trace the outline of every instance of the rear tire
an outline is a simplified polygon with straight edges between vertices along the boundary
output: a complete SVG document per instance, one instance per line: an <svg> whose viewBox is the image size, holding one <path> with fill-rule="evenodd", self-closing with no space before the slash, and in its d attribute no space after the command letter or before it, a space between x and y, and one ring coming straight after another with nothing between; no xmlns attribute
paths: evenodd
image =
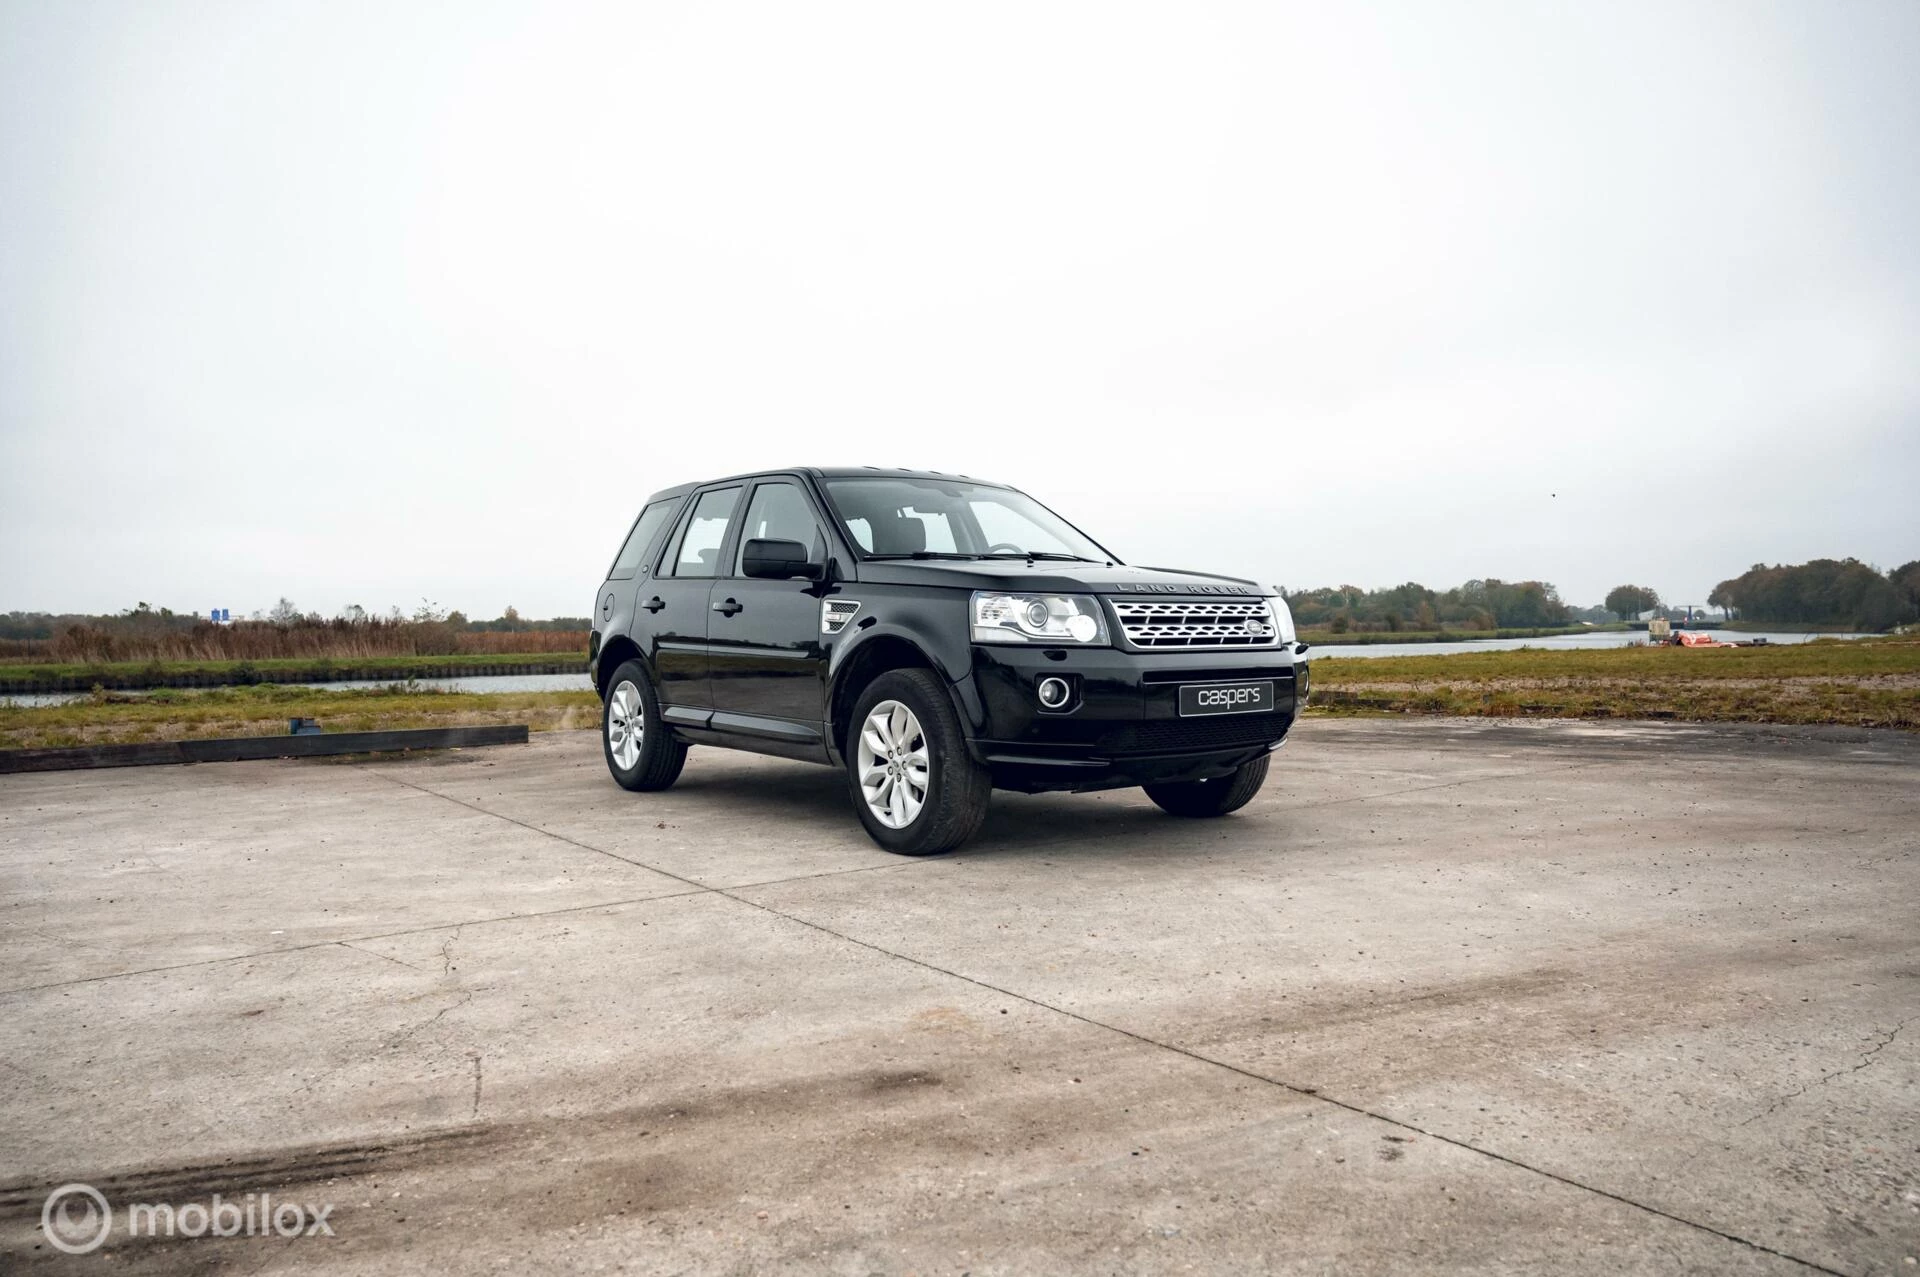
<svg viewBox="0 0 1920 1277"><path fill-rule="evenodd" d="M1262 755L1226 776L1198 781L1144 785L1148 797L1163 810L1172 815L1189 818L1208 818L1226 815L1246 805L1262 787L1268 772L1271 755Z"/></svg>
<svg viewBox="0 0 1920 1277"><path fill-rule="evenodd" d="M987 812L991 787L990 773L972 758L958 717L942 682L928 670L910 669L885 672L870 683L855 702L844 751L854 809L872 839L885 850L902 855L933 855L953 850L977 832Z"/></svg>
<svg viewBox="0 0 1920 1277"><path fill-rule="evenodd" d="M609 681L603 705L602 744L609 772L618 784L631 791L655 791L670 788L684 767L688 746L674 737L660 717L657 696L645 667L637 659L620 664Z"/></svg>

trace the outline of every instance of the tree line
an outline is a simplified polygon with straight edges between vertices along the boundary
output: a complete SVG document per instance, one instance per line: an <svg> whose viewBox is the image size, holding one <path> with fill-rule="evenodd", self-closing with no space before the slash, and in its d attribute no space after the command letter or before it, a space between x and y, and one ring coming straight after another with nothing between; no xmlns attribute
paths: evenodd
<svg viewBox="0 0 1920 1277"><path fill-rule="evenodd" d="M1798 565L1755 565L1742 575L1721 582L1707 598L1710 606L1726 609L1730 615L1749 621L1850 627L1861 631L1879 631L1920 620L1920 559L1883 573L1869 565L1850 558L1842 560L1820 559Z"/></svg>
<svg viewBox="0 0 1920 1277"><path fill-rule="evenodd" d="M1489 577L1439 592L1414 581L1378 590L1346 585L1282 591L1300 628L1335 631L1433 631L1444 629L1554 628L1584 621L1632 620L1650 612L1680 618L1680 606L1664 604L1658 590L1642 585L1620 585L1608 592L1602 606L1582 608L1566 604L1552 584L1539 581L1509 582ZM1801 624L1880 631L1920 620L1920 559L1883 573L1857 559L1820 559L1798 565L1756 565L1746 573L1717 585L1706 601L1732 618L1764 623Z"/></svg>
<svg viewBox="0 0 1920 1277"><path fill-rule="evenodd" d="M586 617L525 618L510 604L501 617L489 620L470 619L458 610L446 610L426 599L409 614L395 605L382 615L353 603L331 619L316 611L304 611L284 596L273 606L233 620L234 625L261 624L335 628L389 628L402 625L437 625L454 632L492 632L515 633L551 631L584 632L592 628ZM118 613L86 614L13 611L0 615L0 640L50 640L77 626L109 635L148 636L185 633L215 624L199 612L177 612L167 607L155 608L145 601Z"/></svg>
<svg viewBox="0 0 1920 1277"><path fill-rule="evenodd" d="M395 608L380 616L353 605L332 618L300 610L284 597L273 608L227 623L144 603L120 613L101 615L12 612L0 617L0 661L96 664L148 661L249 661L269 659L346 660L391 656L587 652L588 618L523 619L512 607L494 621L475 621L425 602L410 615Z"/></svg>
<svg viewBox="0 0 1920 1277"><path fill-rule="evenodd" d="M1473 580L1441 592L1412 581L1377 591L1349 585L1282 592L1299 627L1334 631L1435 631L1445 628L1490 630L1508 628L1553 628L1590 617L1566 605L1553 584L1536 581L1508 582L1492 578Z"/></svg>

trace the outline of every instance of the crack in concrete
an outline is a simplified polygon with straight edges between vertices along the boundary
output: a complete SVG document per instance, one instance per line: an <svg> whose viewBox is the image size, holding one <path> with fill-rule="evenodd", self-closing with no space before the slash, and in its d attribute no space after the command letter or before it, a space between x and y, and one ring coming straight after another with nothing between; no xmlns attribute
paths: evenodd
<svg viewBox="0 0 1920 1277"><path fill-rule="evenodd" d="M383 1053L391 1052L400 1048L417 1036L431 1028L447 1015L470 1004L478 990L465 990L457 1002L442 1009L423 1022L410 1028L400 1031L381 1044L379 1051Z"/></svg>
<svg viewBox="0 0 1920 1277"><path fill-rule="evenodd" d="M349 941L334 942L340 947L362 954L376 958L417 971L422 969L398 958L372 950L363 948ZM301 950L308 947L302 945Z"/></svg>
<svg viewBox="0 0 1920 1277"><path fill-rule="evenodd" d="M1744 1127L1767 1118L1815 1088L1823 1086L1841 1077L1862 1071L1874 1062L1874 1057L1894 1041L1907 1026L1920 1016L1916 1016L1899 1022L1882 1038L1862 1054L1858 1062L1847 1068L1830 1071L1811 1082L1805 1083L1777 1099L1764 1110L1738 1123L1738 1127Z"/></svg>

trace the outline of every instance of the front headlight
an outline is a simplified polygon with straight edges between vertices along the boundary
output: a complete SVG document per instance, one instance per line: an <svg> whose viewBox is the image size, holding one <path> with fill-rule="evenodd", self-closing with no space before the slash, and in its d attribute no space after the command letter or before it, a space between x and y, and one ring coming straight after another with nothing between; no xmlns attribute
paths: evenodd
<svg viewBox="0 0 1920 1277"><path fill-rule="evenodd" d="M1280 643L1284 645L1297 642L1297 634L1294 620L1286 600L1277 594L1267 600L1271 607Z"/></svg>
<svg viewBox="0 0 1920 1277"><path fill-rule="evenodd" d="M973 642L989 642L1098 645L1108 642L1103 615L1096 599L1087 596L1014 594L985 591L973 593L971 601Z"/></svg>

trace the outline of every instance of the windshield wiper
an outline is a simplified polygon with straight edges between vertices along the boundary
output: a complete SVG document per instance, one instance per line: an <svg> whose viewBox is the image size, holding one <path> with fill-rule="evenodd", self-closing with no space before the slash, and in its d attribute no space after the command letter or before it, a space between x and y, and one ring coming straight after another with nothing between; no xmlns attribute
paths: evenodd
<svg viewBox="0 0 1920 1277"><path fill-rule="evenodd" d="M981 553L930 551L895 553L867 553L864 557L866 561L933 560L1022 560L1026 561L1043 560L1095 563L1104 561L1066 553L1037 551L1014 553Z"/></svg>
<svg viewBox="0 0 1920 1277"><path fill-rule="evenodd" d="M1054 552L1030 551L1017 554L1000 553L977 556L992 559L1022 559L1030 561L1037 560L1066 561L1092 563L1102 561L1071 554Z"/></svg>
<svg viewBox="0 0 1920 1277"><path fill-rule="evenodd" d="M870 553L865 555L866 561L883 560L920 560L937 559L970 560L988 556L984 556L961 552L940 552L924 550L906 553Z"/></svg>

